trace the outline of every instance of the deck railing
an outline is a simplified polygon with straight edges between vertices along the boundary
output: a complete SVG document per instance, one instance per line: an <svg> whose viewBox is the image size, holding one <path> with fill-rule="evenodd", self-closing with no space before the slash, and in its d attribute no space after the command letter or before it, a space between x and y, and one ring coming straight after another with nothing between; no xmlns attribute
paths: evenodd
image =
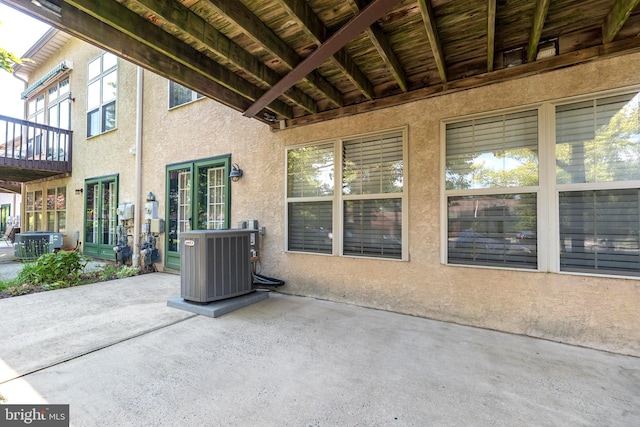
<svg viewBox="0 0 640 427"><path fill-rule="evenodd" d="M42 170L55 171L62 173L71 172L72 140L72 131L0 115L0 165L29 168Z"/></svg>

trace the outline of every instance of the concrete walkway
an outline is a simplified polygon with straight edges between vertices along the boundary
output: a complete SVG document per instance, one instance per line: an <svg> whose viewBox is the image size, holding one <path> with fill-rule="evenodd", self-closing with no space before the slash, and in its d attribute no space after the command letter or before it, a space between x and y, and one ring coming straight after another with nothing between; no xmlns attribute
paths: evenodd
<svg viewBox="0 0 640 427"><path fill-rule="evenodd" d="M70 403L72 426L545 426L640 426L640 359L343 304L271 293L268 299L215 319L166 307L166 300L179 294L179 276L158 273L0 300L0 393L7 403Z"/></svg>

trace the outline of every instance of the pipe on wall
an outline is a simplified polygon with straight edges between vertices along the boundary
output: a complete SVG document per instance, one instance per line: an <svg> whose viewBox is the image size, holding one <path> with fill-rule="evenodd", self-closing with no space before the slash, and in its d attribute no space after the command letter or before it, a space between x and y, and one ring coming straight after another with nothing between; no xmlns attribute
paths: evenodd
<svg viewBox="0 0 640 427"><path fill-rule="evenodd" d="M144 202L141 189L142 173L143 113L143 85L144 81L142 68L138 65L137 71L136 106L136 124L135 147L135 173L134 193L136 198L136 202L137 211L134 217L133 250L132 261L132 266L139 267L140 247L141 224Z"/></svg>

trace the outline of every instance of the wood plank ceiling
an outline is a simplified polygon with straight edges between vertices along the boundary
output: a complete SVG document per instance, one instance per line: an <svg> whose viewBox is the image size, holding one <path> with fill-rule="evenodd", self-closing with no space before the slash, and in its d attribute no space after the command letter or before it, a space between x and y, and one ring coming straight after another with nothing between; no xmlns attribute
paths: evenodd
<svg viewBox="0 0 640 427"><path fill-rule="evenodd" d="M311 123L542 72L614 55L640 50L640 0L245 0L0 0L48 23L223 103L249 116L269 124L275 129Z"/></svg>

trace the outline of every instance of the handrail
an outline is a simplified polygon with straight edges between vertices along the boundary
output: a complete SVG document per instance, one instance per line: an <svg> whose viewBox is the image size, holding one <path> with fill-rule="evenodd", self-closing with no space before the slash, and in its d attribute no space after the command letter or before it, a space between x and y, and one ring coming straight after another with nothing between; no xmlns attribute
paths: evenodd
<svg viewBox="0 0 640 427"><path fill-rule="evenodd" d="M0 165L13 166L36 169L64 172L71 172L72 135L72 131L51 126L6 116L0 114Z"/></svg>

